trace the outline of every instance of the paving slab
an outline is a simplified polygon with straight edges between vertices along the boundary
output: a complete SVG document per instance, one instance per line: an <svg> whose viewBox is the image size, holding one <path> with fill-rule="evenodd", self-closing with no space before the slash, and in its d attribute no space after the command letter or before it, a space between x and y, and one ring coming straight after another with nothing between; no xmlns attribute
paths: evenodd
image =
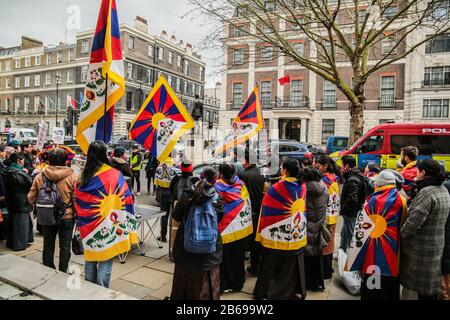
<svg viewBox="0 0 450 320"><path fill-rule="evenodd" d="M240 292L232 292L228 293L225 293L220 296L221 300L254 300L252 295L246 293Z"/></svg>
<svg viewBox="0 0 450 320"><path fill-rule="evenodd" d="M175 264L169 259L168 255L147 264L145 267L165 272L172 274L174 273Z"/></svg>
<svg viewBox="0 0 450 320"><path fill-rule="evenodd" d="M6 283L2 282L0 282L0 300L7 300L13 297L22 293L23 291L20 290Z"/></svg>
<svg viewBox="0 0 450 320"><path fill-rule="evenodd" d="M156 290L161 288L166 284L172 281L173 276L165 272L154 270L149 268L143 267L121 278L123 279L137 284L142 285L148 288Z"/></svg>
<svg viewBox="0 0 450 320"><path fill-rule="evenodd" d="M115 260L114 258L112 271L111 280L115 280L121 278L130 273L154 261L154 259L140 256L132 254L129 254L126 263L122 264L116 256Z"/></svg>
<svg viewBox="0 0 450 320"><path fill-rule="evenodd" d="M169 282L157 290L151 293L151 296L159 300L163 300L166 297L170 297L172 289L172 281Z"/></svg>
<svg viewBox="0 0 450 320"><path fill-rule="evenodd" d="M111 289L119 291L132 297L134 297L138 299L143 299L143 298L152 294L154 290L122 279L117 279L112 281L111 280L110 287Z"/></svg>
<svg viewBox="0 0 450 320"><path fill-rule="evenodd" d="M360 295L356 296L352 295L347 291L345 287L340 280L339 277L334 277L332 286L331 287L328 296L328 300L360 300Z"/></svg>
<svg viewBox="0 0 450 320"><path fill-rule="evenodd" d="M257 278L258 277L249 276L247 272L247 275L246 280L242 289L241 292L246 293L252 295L256 284Z"/></svg>
<svg viewBox="0 0 450 320"><path fill-rule="evenodd" d="M10 300L22 300L27 301L44 300L44 299L35 295L31 295L26 294L22 295L17 295L9 299Z"/></svg>

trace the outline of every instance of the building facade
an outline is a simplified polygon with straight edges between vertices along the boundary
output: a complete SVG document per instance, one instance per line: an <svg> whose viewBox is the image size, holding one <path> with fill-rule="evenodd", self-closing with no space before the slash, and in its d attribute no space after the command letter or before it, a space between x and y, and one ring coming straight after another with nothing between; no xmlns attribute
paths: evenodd
<svg viewBox="0 0 450 320"><path fill-rule="evenodd" d="M348 136L350 125L349 101L334 85L284 55L277 55L276 49L230 25L225 25L223 43L223 67L226 71L222 75L223 90L220 97L223 102L220 126L224 130L229 129L231 122L247 97L257 84L259 88L263 115L269 136L275 139L293 139L298 141L325 144L331 135ZM450 41L450 34L420 47L413 53L380 70L369 77L365 85L364 132L376 125L390 121L400 122L409 121L450 121L448 109L450 94L450 48L445 46L446 41ZM305 35L299 31L288 34L285 39L290 42L297 53L309 58L314 59L318 49ZM389 37L380 41L370 50L369 65L373 65L390 51ZM400 56L410 45L427 36L416 30L391 53L392 57ZM348 85L352 82L352 65L342 57L337 57L337 66ZM254 35L257 31L255 26L237 17L236 24ZM274 18L272 22L280 32L291 30L285 20ZM339 23L343 25L354 23L345 13L339 16ZM290 76L291 82L283 86L277 81L287 74ZM274 2L266 0L266 4Z"/></svg>
<svg viewBox="0 0 450 320"><path fill-rule="evenodd" d="M76 44L67 45L63 44L53 47L46 47L39 41L23 37L21 46L0 50L0 130L4 131L6 127L24 127L36 129L42 120L48 122L50 130L55 126L56 116L56 101L59 100L58 124L67 128L67 134L76 133L77 115L73 116L67 112L66 103L67 96L74 98L78 108L83 99L85 83L87 78L89 59L94 33L94 29L77 34ZM204 98L205 64L198 54L194 52L191 44L178 41L174 35L169 37L164 30L159 36L149 35L147 21L140 17L136 17L134 26L124 24L120 26L126 85L126 91L120 102L116 104L113 135L123 135L128 133L131 123L160 75L164 75L184 105L191 111L196 101ZM56 99L56 80L59 76L58 93L59 99Z"/></svg>

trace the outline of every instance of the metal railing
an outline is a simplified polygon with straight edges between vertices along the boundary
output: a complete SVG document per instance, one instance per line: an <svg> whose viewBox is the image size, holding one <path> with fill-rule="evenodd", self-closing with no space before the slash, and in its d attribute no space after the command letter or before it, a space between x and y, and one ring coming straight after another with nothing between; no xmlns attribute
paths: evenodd
<svg viewBox="0 0 450 320"><path fill-rule="evenodd" d="M391 96L386 96L388 97L381 97L379 101L379 109L395 109L396 101L395 97Z"/></svg>

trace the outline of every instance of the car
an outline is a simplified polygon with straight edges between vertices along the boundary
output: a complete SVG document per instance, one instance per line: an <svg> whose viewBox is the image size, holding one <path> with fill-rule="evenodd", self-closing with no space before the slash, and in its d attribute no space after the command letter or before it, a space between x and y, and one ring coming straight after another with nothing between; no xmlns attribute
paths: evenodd
<svg viewBox="0 0 450 320"><path fill-rule="evenodd" d="M68 147L74 151L77 155L79 155L83 154L81 147L77 144L68 144L67 147Z"/></svg>
<svg viewBox="0 0 450 320"><path fill-rule="evenodd" d="M335 152L340 151L347 149L348 145L349 138L344 136L330 136L327 142L325 153L326 151L326 154L331 154Z"/></svg>
<svg viewBox="0 0 450 320"><path fill-rule="evenodd" d="M315 156L321 154L325 154L325 150L320 145L309 143L305 143L306 146L311 153Z"/></svg>
<svg viewBox="0 0 450 320"><path fill-rule="evenodd" d="M193 166L193 172L194 176L199 177L203 170L207 167L212 167L218 171L220 164L230 162L225 159L216 159L210 161L199 164ZM243 163L239 162L233 162L234 167L235 165L236 173L244 172L244 168Z"/></svg>
<svg viewBox="0 0 450 320"><path fill-rule="evenodd" d="M258 158L260 162L266 162L269 160L266 158L271 158L274 152L277 154L279 159L286 157L293 158L298 160L302 160L304 158L311 158L316 154L310 150L306 144L297 142L292 140L269 140L269 147L267 150L267 146L260 149L258 149ZM269 153L269 157L267 157L267 152Z"/></svg>
<svg viewBox="0 0 450 320"><path fill-rule="evenodd" d="M122 136L116 136L112 138L110 143L107 145L113 149L116 147L120 146L126 149L126 150L130 150L131 149L133 145L138 144L135 141L128 139L128 137L124 135Z"/></svg>

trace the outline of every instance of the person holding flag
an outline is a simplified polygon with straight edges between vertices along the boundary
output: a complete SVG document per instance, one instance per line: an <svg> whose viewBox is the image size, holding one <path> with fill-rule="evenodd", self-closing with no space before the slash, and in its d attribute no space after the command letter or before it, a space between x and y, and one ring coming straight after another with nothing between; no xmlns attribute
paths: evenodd
<svg viewBox="0 0 450 320"><path fill-rule="evenodd" d="M124 70L118 16L116 4L115 0L102 0L95 35L93 41L87 80L84 95L84 100L80 110L80 118L77 128L77 132L76 139L83 153L87 153L90 143L97 140L103 140L106 144L110 140L112 133L114 110L114 105L120 100L124 93L125 89Z"/></svg>

